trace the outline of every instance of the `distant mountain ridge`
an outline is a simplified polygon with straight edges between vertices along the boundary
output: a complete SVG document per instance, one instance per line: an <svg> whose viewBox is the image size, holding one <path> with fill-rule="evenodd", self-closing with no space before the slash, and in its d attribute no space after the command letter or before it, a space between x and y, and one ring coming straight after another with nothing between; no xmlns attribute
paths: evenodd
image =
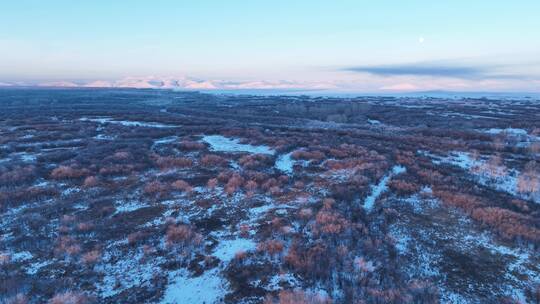
<svg viewBox="0 0 540 304"><path fill-rule="evenodd" d="M128 77L117 80L72 81L52 81L32 83L28 82L0 82L0 86L7 87L27 86L48 87L71 87L120 88L173 89L196 90L231 90L254 89L306 89L310 90L337 89L336 85L332 83L316 82L274 81L237 81L239 82L220 80L204 80L187 77L161 77L149 76L147 77Z"/></svg>

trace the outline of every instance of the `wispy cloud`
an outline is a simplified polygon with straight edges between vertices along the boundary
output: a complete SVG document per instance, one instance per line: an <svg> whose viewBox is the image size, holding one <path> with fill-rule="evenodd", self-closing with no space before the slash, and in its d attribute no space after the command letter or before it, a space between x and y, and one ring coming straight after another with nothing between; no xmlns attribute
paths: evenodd
<svg viewBox="0 0 540 304"><path fill-rule="evenodd" d="M408 64L404 65L391 65L369 66L364 66L347 68L346 70L356 72L362 72L382 76L402 76L406 75L411 76L431 76L444 77L467 78L475 78L480 77L487 72L485 68L451 66L436 65L415 64Z"/></svg>
<svg viewBox="0 0 540 304"><path fill-rule="evenodd" d="M365 73L373 75L385 77L400 76L438 77L466 79L472 80L483 79L523 79L529 76L511 72L513 65L467 65L462 63L450 62L420 62L418 63L383 65L358 66L348 67L343 70L347 71L361 73Z"/></svg>

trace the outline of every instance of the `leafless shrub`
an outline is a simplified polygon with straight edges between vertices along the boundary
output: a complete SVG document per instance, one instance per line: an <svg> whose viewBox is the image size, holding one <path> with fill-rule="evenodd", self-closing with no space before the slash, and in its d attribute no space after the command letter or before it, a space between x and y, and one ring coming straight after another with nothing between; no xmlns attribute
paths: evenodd
<svg viewBox="0 0 540 304"><path fill-rule="evenodd" d="M282 253L284 249L284 243L278 240L267 240L257 245L257 251L266 253L268 255L273 257L278 255Z"/></svg>
<svg viewBox="0 0 540 304"><path fill-rule="evenodd" d="M245 169L249 169L251 170L260 168L268 166L272 164L272 158L266 155L262 154L249 154L251 155L246 155L240 158L239 160L239 164Z"/></svg>
<svg viewBox="0 0 540 304"><path fill-rule="evenodd" d="M200 164L203 166L208 167L222 166L226 164L227 164L227 160L224 158L220 156L211 154L208 154L203 156L200 160Z"/></svg>
<svg viewBox="0 0 540 304"><path fill-rule="evenodd" d="M408 182L401 179L392 179L389 183L389 187L395 192L401 195L409 195L418 192L420 189L420 185L417 184L412 182Z"/></svg>
<svg viewBox="0 0 540 304"><path fill-rule="evenodd" d="M96 187L98 184L99 183L97 177L93 176L88 176L90 177L86 177L83 183L83 185L85 188L89 188Z"/></svg>
<svg viewBox="0 0 540 304"><path fill-rule="evenodd" d="M28 297L25 295L21 293L18 293L18 294L12 297L7 299L5 303L8 304L25 304L29 303Z"/></svg>
<svg viewBox="0 0 540 304"><path fill-rule="evenodd" d="M244 183L244 180L239 174L235 173L228 179L227 183L225 186L225 192L230 195L231 195L236 192L239 187Z"/></svg>
<svg viewBox="0 0 540 304"><path fill-rule="evenodd" d="M193 166L193 162L192 160L188 158L178 157L160 157L158 156L155 161L157 166L161 169L163 170L167 170L173 168L188 168Z"/></svg>
<svg viewBox="0 0 540 304"><path fill-rule="evenodd" d="M203 143L192 141L185 140L181 142L180 143L179 145L181 149L187 151L191 151L202 150L206 148L206 147Z"/></svg>
<svg viewBox="0 0 540 304"><path fill-rule="evenodd" d="M81 260L81 262L87 265L93 265L97 263L101 258L101 252L98 250L92 250L82 255Z"/></svg>
<svg viewBox="0 0 540 304"><path fill-rule="evenodd" d="M35 167L31 166L27 166L25 167L16 167L6 172L0 172L0 186L5 185L14 185L30 181L34 179L36 175L36 171Z"/></svg>
<svg viewBox="0 0 540 304"><path fill-rule="evenodd" d="M184 247L190 245L199 245L202 241L202 236L194 231L192 228L187 225L170 225L166 233L166 242L168 246L177 246Z"/></svg>
<svg viewBox="0 0 540 304"><path fill-rule="evenodd" d="M213 189L217 186L218 182L219 181L215 178L212 178L208 180L207 185L208 188Z"/></svg>
<svg viewBox="0 0 540 304"><path fill-rule="evenodd" d="M496 229L502 237L512 240L526 240L534 242L540 241L540 230L531 225L531 219L524 215L509 210L496 207L486 207L484 208L478 208L473 211L471 215L473 218Z"/></svg>
<svg viewBox="0 0 540 304"><path fill-rule="evenodd" d="M51 172L51 177L54 179L75 179L87 176L90 172L86 169L78 169L73 167L65 166L60 166L56 168Z"/></svg>
<svg viewBox="0 0 540 304"><path fill-rule="evenodd" d="M185 181L183 180L178 180L174 182L173 183L172 185L173 189L181 191L188 193L192 192L193 189L191 185Z"/></svg>
<svg viewBox="0 0 540 304"><path fill-rule="evenodd" d="M48 302L50 304L84 304L89 303L89 300L87 296L82 293L78 292L68 291L69 292L59 293L55 294Z"/></svg>
<svg viewBox="0 0 540 304"><path fill-rule="evenodd" d="M168 185L160 182L158 181L153 181L146 184L143 191L147 195L164 195L169 189Z"/></svg>
<svg viewBox="0 0 540 304"><path fill-rule="evenodd" d="M6 253L0 253L0 265L4 265L9 263L11 261L11 257L10 254Z"/></svg>
<svg viewBox="0 0 540 304"><path fill-rule="evenodd" d="M128 242L129 245L132 246L138 243L146 237L147 237L147 233L146 233L142 231L138 231L136 232L130 233L127 238Z"/></svg>
<svg viewBox="0 0 540 304"><path fill-rule="evenodd" d="M294 290L292 291L288 290L284 290L279 292L278 299L274 299L270 294L265 299L264 304L330 304L333 302L325 296L318 294L311 293L307 293L301 290Z"/></svg>
<svg viewBox="0 0 540 304"><path fill-rule="evenodd" d="M70 257L76 256L77 255L81 252L81 248L78 242L74 238L67 236L60 236L57 241L56 244L54 251L57 255L64 255Z"/></svg>

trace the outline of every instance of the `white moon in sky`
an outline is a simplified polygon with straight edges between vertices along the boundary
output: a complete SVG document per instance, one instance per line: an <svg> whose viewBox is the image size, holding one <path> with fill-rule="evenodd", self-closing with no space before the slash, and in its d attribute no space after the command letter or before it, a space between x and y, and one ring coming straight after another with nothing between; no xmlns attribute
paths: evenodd
<svg viewBox="0 0 540 304"><path fill-rule="evenodd" d="M423 43L425 41L424 37L419 37L418 39L419 43Z"/></svg>

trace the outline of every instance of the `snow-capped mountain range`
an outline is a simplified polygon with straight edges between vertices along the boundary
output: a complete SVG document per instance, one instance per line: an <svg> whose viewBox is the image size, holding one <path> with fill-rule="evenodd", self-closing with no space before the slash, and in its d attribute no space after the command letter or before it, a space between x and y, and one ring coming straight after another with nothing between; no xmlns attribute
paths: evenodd
<svg viewBox="0 0 540 304"><path fill-rule="evenodd" d="M210 80L204 80L186 77L160 77L150 76L148 77L128 77L117 80L70 81L59 81L37 82L32 83L26 82L0 82L0 87L34 86L41 87L61 87L112 88L136 88L159 89L207 90L234 90L257 89L302 89L317 90L334 89L338 86L332 83L312 82L282 81L240 81Z"/></svg>

